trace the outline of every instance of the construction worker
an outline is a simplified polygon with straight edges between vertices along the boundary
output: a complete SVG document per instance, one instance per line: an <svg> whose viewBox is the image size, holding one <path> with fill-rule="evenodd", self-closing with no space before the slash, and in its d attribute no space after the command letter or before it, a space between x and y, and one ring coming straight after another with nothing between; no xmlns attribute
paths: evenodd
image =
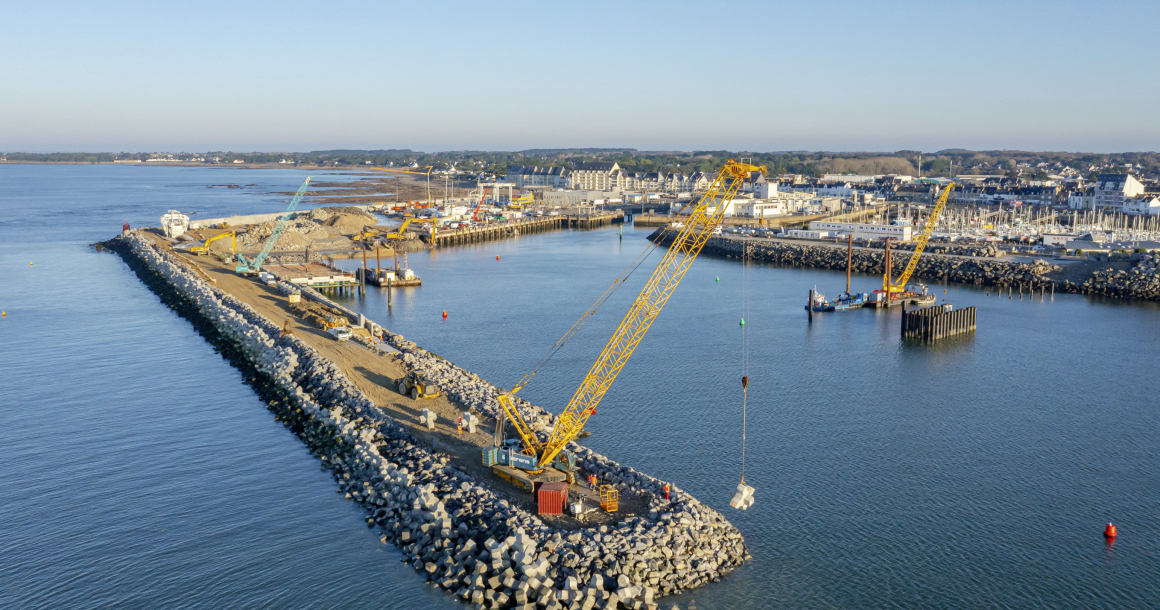
<svg viewBox="0 0 1160 610"><path fill-rule="evenodd" d="M463 423L463 418L464 417L460 416L457 422L457 435L461 436L462 435Z"/></svg>
<svg viewBox="0 0 1160 610"><path fill-rule="evenodd" d="M667 482L663 487L665 500L669 500L670 498L670 486Z"/></svg>

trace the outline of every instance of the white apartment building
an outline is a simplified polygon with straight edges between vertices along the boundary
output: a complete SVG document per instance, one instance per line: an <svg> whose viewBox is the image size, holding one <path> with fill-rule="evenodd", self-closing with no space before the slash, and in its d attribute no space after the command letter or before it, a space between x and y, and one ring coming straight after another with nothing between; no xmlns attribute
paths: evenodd
<svg viewBox="0 0 1160 610"><path fill-rule="evenodd" d="M605 190L624 187L621 168L614 162L592 162L578 164L570 173L570 185L572 189L585 190Z"/></svg>
<svg viewBox="0 0 1160 610"><path fill-rule="evenodd" d="M1144 194L1144 186L1133 176L1126 174L1100 174L1094 186L1094 193L1093 208L1099 210L1121 210L1128 199L1139 196Z"/></svg>
<svg viewBox="0 0 1160 610"><path fill-rule="evenodd" d="M901 241L909 241L912 237L912 226L883 225L854 223L846 223L823 221L815 221L810 223L810 231L828 231L843 235L849 235L852 231L854 238L865 239L880 239L888 237Z"/></svg>
<svg viewBox="0 0 1160 610"><path fill-rule="evenodd" d="M506 176L505 181L512 183L518 188L532 187L567 188L570 184L569 173L566 168L560 167L518 166L512 166Z"/></svg>

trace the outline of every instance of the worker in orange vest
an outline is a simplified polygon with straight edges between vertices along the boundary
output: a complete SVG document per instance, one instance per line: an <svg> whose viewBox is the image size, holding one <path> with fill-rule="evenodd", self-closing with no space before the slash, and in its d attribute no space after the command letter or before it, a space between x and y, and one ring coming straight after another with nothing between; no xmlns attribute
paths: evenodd
<svg viewBox="0 0 1160 610"><path fill-rule="evenodd" d="M670 485L666 483L663 487L664 491L665 498L666 500L670 499Z"/></svg>

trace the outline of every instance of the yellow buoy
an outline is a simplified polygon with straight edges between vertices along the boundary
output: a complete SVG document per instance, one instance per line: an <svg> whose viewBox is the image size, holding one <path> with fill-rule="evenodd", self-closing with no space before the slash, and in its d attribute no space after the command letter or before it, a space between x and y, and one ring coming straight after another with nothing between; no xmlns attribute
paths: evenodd
<svg viewBox="0 0 1160 610"><path fill-rule="evenodd" d="M30 266L33 266L33 262L30 262Z"/></svg>

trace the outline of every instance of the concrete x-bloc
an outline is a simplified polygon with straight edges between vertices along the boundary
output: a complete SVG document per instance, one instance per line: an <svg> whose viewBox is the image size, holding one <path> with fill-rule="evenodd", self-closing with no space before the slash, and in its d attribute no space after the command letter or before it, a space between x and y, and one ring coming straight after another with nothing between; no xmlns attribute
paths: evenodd
<svg viewBox="0 0 1160 610"><path fill-rule="evenodd" d="M435 430L435 423L439 416L434 412L424 408L421 412L419 419L420 423L425 425L430 430Z"/></svg>

